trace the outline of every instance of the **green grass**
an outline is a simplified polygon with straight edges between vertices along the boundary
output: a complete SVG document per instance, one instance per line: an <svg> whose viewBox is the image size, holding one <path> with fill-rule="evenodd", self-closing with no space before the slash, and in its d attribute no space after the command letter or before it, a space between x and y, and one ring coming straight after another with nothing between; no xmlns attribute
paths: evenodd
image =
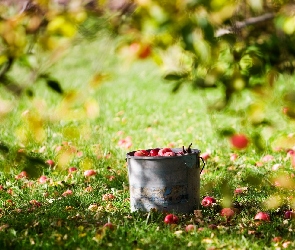
<svg viewBox="0 0 295 250"><path fill-rule="evenodd" d="M0 191L0 249L193 249L276 249L294 238L294 221L284 221L283 215L285 210L292 206L293 187L278 188L272 185L273 179L281 174L285 177L291 175L293 171L284 151L274 152L270 146L278 136L293 132L294 127L283 115L281 97L286 91L286 83L275 87L275 95L265 97L267 117L274 125L252 127L246 115L245 107L261 97L244 92L234 100L231 106L222 111L208 110L208 105L216 103L221 90L195 91L186 85L176 94L171 93L172 85L163 81L158 67L149 60L129 64L117 55L115 42L106 37L98 41L85 42L71 49L66 57L50 70L64 87L67 97L60 96L47 88L41 82L33 86L35 96L18 99L10 95L2 88L0 92L0 98L16 105L6 116L1 116L1 141L9 145L10 152L1 151L0 164L1 168L0 183L4 189ZM127 152L138 149L169 146L176 147L187 146L191 143L203 152L212 152L201 178L201 198L207 195L217 198L217 205L211 208L201 208L203 217L199 219L193 215L179 215L180 223L174 227L165 225L163 221L164 215L159 212L130 212L127 169L125 158ZM257 133L263 134L265 150L259 152L252 143L247 150L237 152L230 147L227 138L220 136L219 131L229 127L251 136ZM235 217L228 223L219 214L221 207L231 201L237 210ZM271 222L258 224L254 220L255 213L263 209L271 214ZM270 195L279 195L283 201L277 206L265 208L264 202ZM107 74L106 79L95 87L89 84L94 74ZM266 154L272 154L276 159L257 168L256 163ZM119 147L118 142L129 136L133 145L129 148ZM19 180L14 177L24 169L29 172L32 178ZM96 169L97 175L88 179L82 175L85 169ZM53 159L58 165L52 169L37 160ZM184 231L185 225L195 223L200 230L190 233ZM235 187L247 187L249 191L240 195L232 195ZM103 225L109 220L116 225L115 231L104 230ZM42 175L49 177L51 181L40 185L37 178ZM111 201L103 201L102 196L111 192L116 198ZM76 166L79 170L71 176L66 172L69 166ZM234 162L229 161L229 155L235 151L240 157ZM293 84L291 78L285 76L279 79L279 83L287 82ZM15 67L14 74L21 79L23 72ZM279 171L271 171L273 164L282 164ZM275 236L282 236L282 243L271 242ZM62 193L69 189L73 191L73 195L63 197ZM89 205L97 204L97 211L89 211ZM41 203L40 207L29 203L33 199ZM65 150L55 151L60 144ZM99 107L99 113L94 112L92 108ZM217 225L217 229L209 229L212 224ZM291 250L295 246L292 241L289 246ZM23 149L28 157L18 151ZM86 190L90 185L93 190Z"/></svg>

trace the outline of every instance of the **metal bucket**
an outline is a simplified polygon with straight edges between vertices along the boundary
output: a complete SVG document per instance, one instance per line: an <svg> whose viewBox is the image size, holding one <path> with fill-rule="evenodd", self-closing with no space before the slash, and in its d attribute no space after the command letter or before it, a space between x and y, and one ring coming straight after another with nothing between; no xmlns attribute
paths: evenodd
<svg viewBox="0 0 295 250"><path fill-rule="evenodd" d="M156 209L159 211L168 211L178 213L190 213L199 208L200 198L200 173L203 169L205 165L204 161L200 156L200 150L196 149L192 149L192 153L180 156L164 156L152 157L146 156L142 157L134 156L135 151L127 153L128 172L129 184L131 211L141 210L142 211L150 211L150 209ZM182 148L172 148L173 152L177 152L182 151ZM202 160L203 164L202 170L200 170L200 159Z"/></svg>

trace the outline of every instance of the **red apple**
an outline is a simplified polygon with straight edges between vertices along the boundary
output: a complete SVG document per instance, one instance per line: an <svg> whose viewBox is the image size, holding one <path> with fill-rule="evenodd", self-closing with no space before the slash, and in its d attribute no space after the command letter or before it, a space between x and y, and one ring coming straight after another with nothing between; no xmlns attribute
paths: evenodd
<svg viewBox="0 0 295 250"><path fill-rule="evenodd" d="M47 182L48 180L48 178L46 176L42 175L39 179L39 183L43 183L42 184Z"/></svg>
<svg viewBox="0 0 295 250"><path fill-rule="evenodd" d="M151 149L149 155L155 157L153 156L158 156L158 153L160 149L158 148L154 148L156 149Z"/></svg>
<svg viewBox="0 0 295 250"><path fill-rule="evenodd" d="M231 161L235 161L238 157L238 155L234 153L230 154L230 159Z"/></svg>
<svg viewBox="0 0 295 250"><path fill-rule="evenodd" d="M254 220L265 221L270 221L270 217L268 213L263 212L259 212L255 215Z"/></svg>
<svg viewBox="0 0 295 250"><path fill-rule="evenodd" d="M245 135L241 134L236 134L231 137L230 136L230 141L233 147L237 148L238 149L243 149L247 147L249 143L249 140Z"/></svg>
<svg viewBox="0 0 295 250"><path fill-rule="evenodd" d="M55 166L55 162L52 160L50 159L45 162L45 163L49 165L50 167L54 167Z"/></svg>
<svg viewBox="0 0 295 250"><path fill-rule="evenodd" d="M274 160L275 159L274 156L270 155L266 155L262 158L262 162L269 162Z"/></svg>
<svg viewBox="0 0 295 250"><path fill-rule="evenodd" d="M148 45L142 45L139 51L138 56L140 59L144 59L148 57L149 55L150 57L151 51L151 47Z"/></svg>
<svg viewBox="0 0 295 250"><path fill-rule="evenodd" d="M214 230L218 228L217 225L213 224L209 224L211 225L208 225L208 228L212 230Z"/></svg>
<svg viewBox="0 0 295 250"><path fill-rule="evenodd" d="M164 223L167 224L177 224L179 220L177 216L173 214L168 214L164 219Z"/></svg>
<svg viewBox="0 0 295 250"><path fill-rule="evenodd" d="M293 211L289 210L285 212L284 217L286 219L290 219L295 218L295 213Z"/></svg>
<svg viewBox="0 0 295 250"><path fill-rule="evenodd" d="M113 223L109 222L108 222L106 223L105 223L103 227L110 230L114 230L115 229L115 225Z"/></svg>
<svg viewBox="0 0 295 250"><path fill-rule="evenodd" d="M199 156L202 157L205 161L210 158L210 156L211 156L209 152L204 152L206 153L203 153Z"/></svg>
<svg viewBox="0 0 295 250"><path fill-rule="evenodd" d="M105 194L102 196L102 200L106 201L110 201L115 199L116 198L113 194L109 193L106 194Z"/></svg>
<svg viewBox="0 0 295 250"><path fill-rule="evenodd" d="M96 175L96 171L94 170L88 170L84 171L84 176L87 177L88 177Z"/></svg>
<svg viewBox="0 0 295 250"><path fill-rule="evenodd" d="M27 172L25 171L20 172L17 176L16 174L15 179L21 179L29 177L28 176Z"/></svg>
<svg viewBox="0 0 295 250"><path fill-rule="evenodd" d="M41 205L41 203L36 200L31 200L28 202L32 205L36 207L40 207Z"/></svg>
<svg viewBox="0 0 295 250"><path fill-rule="evenodd" d="M75 167L70 167L68 170L69 173L72 173L77 171L77 168Z"/></svg>
<svg viewBox="0 0 295 250"><path fill-rule="evenodd" d="M69 195L73 195L73 192L72 191L68 189L69 190L67 190L61 195L65 197Z"/></svg>
<svg viewBox="0 0 295 250"><path fill-rule="evenodd" d="M159 150L158 155L160 156L164 156L165 153L169 152L173 152L171 148L163 148Z"/></svg>
<svg viewBox="0 0 295 250"><path fill-rule="evenodd" d="M135 152L134 155L135 156L148 156L149 154L150 153L146 150L139 150Z"/></svg>
<svg viewBox="0 0 295 250"><path fill-rule="evenodd" d="M216 202L215 198L208 196L204 197L201 203L203 205L201 206L208 207L212 206L213 203L217 203Z"/></svg>
<svg viewBox="0 0 295 250"><path fill-rule="evenodd" d="M166 152L166 154L165 152L163 156L173 156L177 155L173 152Z"/></svg>
<svg viewBox="0 0 295 250"><path fill-rule="evenodd" d="M234 190L234 194L237 194L235 195L244 193L249 189L247 187L239 187Z"/></svg>
<svg viewBox="0 0 295 250"><path fill-rule="evenodd" d="M276 243L281 242L282 241L282 237L278 236L275 237L271 240Z"/></svg>
<svg viewBox="0 0 295 250"><path fill-rule="evenodd" d="M176 153L176 156L180 156L184 155L184 152L182 151L180 151Z"/></svg>
<svg viewBox="0 0 295 250"><path fill-rule="evenodd" d="M192 224L188 224L190 225L186 225L185 230L187 232L195 231L196 230L196 226Z"/></svg>
<svg viewBox="0 0 295 250"><path fill-rule="evenodd" d="M230 208L223 208L220 213L220 215L224 217L228 220L230 220L235 214L235 212Z"/></svg>

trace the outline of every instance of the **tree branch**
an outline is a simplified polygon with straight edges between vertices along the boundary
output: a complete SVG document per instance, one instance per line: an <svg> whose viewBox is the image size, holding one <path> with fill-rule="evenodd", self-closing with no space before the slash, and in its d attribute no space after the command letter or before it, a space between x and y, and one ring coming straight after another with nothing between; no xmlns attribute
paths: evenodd
<svg viewBox="0 0 295 250"><path fill-rule="evenodd" d="M235 32L250 25L252 25L263 22L269 20L273 19L275 16L275 14L273 13L267 13L260 16L254 17L249 18L244 21L239 21L234 23L231 27L221 28L216 31L216 37L220 37L227 34L237 33Z"/></svg>

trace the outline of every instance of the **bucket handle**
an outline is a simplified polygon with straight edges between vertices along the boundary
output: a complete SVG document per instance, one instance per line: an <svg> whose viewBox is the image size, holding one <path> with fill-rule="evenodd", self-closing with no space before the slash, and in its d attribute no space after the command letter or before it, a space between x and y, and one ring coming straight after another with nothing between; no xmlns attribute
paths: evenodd
<svg viewBox="0 0 295 250"><path fill-rule="evenodd" d="M202 157L198 157L202 160L203 164L202 169L201 168L200 174L201 174L206 164L204 159Z"/></svg>

